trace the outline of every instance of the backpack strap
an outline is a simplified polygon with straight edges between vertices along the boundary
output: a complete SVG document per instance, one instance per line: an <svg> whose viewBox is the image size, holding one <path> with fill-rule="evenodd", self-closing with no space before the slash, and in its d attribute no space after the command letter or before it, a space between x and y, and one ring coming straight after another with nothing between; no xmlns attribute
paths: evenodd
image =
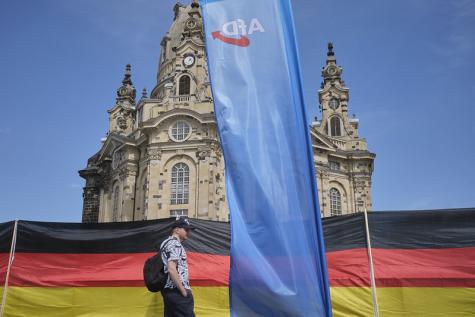
<svg viewBox="0 0 475 317"><path fill-rule="evenodd" d="M173 239L174 238L168 238L168 240L165 244L164 242L164 245L159 249L160 255L166 247Z"/></svg>

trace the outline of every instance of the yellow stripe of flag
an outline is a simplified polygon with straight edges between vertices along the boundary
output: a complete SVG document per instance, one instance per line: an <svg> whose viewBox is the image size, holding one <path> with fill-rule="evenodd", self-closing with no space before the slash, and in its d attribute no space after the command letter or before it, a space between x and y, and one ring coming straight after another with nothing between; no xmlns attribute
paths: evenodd
<svg viewBox="0 0 475 317"><path fill-rule="evenodd" d="M137 316L154 317L163 315L163 307L161 295L151 293L142 287L83 287L53 288L31 287L9 287L5 317L17 317L21 316L36 317L67 317L71 316L104 317L132 317ZM475 288L416 288L402 287L400 288L378 288L378 294L380 313L380 317L466 317L475 315ZM334 317L367 316L372 316L371 293L370 288L350 287L332 287L331 292ZM198 317L229 317L228 287L194 287L193 292L195 299L195 312Z"/></svg>

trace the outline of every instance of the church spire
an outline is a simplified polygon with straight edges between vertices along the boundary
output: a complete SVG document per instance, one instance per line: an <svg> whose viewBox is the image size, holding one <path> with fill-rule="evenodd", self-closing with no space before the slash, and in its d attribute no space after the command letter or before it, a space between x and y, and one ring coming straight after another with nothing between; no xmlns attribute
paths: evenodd
<svg viewBox="0 0 475 317"><path fill-rule="evenodd" d="M193 8L199 8L199 5L198 0L193 0L191 6Z"/></svg>
<svg viewBox="0 0 475 317"><path fill-rule="evenodd" d="M343 81L341 80L341 76L343 69L337 65L334 49L333 43L329 41L328 45L326 65L323 69L322 74L322 76L324 80L322 84L323 88L326 84L330 83L333 84L336 82L343 84Z"/></svg>
<svg viewBox="0 0 475 317"><path fill-rule="evenodd" d="M333 51L333 44L334 43L330 42L328 44L328 50L327 55L328 57L333 56L335 55Z"/></svg>
<svg viewBox="0 0 475 317"><path fill-rule="evenodd" d="M136 90L134 86L133 85L131 78L131 65L127 63L124 75L124 79L122 81L122 86L117 89L117 102L119 103L124 101L128 101L130 106L132 106L135 104Z"/></svg>
<svg viewBox="0 0 475 317"><path fill-rule="evenodd" d="M135 109L136 90L131 79L131 65L127 64L125 69L124 78L122 81L122 85L117 89L116 103L112 109L108 110L109 116L109 133L114 132L126 134L130 133L133 128L135 117L134 115Z"/></svg>
<svg viewBox="0 0 475 317"><path fill-rule="evenodd" d="M200 18L201 16L200 10L200 6L197 0L193 0L190 7L191 7L190 11L188 13L190 17Z"/></svg>
<svg viewBox="0 0 475 317"><path fill-rule="evenodd" d="M123 81L122 82L123 85L133 85L132 81L131 80L131 65L129 64L127 64L126 67Z"/></svg>

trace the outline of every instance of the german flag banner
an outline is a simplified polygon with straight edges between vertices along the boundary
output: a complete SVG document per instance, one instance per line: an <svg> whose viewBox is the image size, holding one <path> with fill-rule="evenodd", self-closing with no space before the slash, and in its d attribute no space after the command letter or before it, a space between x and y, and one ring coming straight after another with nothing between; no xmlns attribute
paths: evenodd
<svg viewBox="0 0 475 317"><path fill-rule="evenodd" d="M455 210L421 211L417 212L373 212L368 214L379 311L381 317L403 316L434 317L475 316L475 209L459 209ZM326 249L331 289L332 305L334 316L373 316L368 258L363 214L324 219Z"/></svg>
<svg viewBox="0 0 475 317"><path fill-rule="evenodd" d="M140 222L95 224L48 223L22 221L18 222L16 250L10 273L5 311L5 316L62 316L161 316L163 310L161 295L149 293L143 285L142 270L144 261L155 252L157 244L169 234L173 219ZM475 316L475 209L414 212L375 212L368 214L380 316L425 316L423 317ZM348 216L323 219L333 311L334 316L373 316L364 220L362 213ZM229 224L194 219L193 224L198 228L184 245L188 251L191 282L195 299L196 316L229 316L228 286L230 233ZM14 222L0 224L0 284L4 286L13 231Z"/></svg>
<svg viewBox="0 0 475 317"><path fill-rule="evenodd" d="M46 223L19 221L15 256L9 279L5 316L42 316L46 317L87 316L163 316L162 299L160 293L150 293L143 285L143 265L146 259L154 254L158 244L170 234L173 219L141 222L94 224ZM229 316L228 293L229 250L229 224L196 220L192 223L198 228L185 246L188 251L189 270L195 301L195 311L198 316ZM0 249L1 278L0 283L4 284L13 224L0 225Z"/></svg>

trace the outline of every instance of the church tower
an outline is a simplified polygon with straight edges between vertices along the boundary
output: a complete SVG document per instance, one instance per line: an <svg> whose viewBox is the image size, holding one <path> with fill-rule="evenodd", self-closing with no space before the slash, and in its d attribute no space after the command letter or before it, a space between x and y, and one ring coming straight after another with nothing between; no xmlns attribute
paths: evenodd
<svg viewBox="0 0 475 317"><path fill-rule="evenodd" d="M131 79L131 66L127 65L124 79L117 92L116 105L109 110L109 130L100 151L89 159L87 168L79 172L85 179L83 217L83 222L129 221L162 218L181 215L202 219L228 221L228 213L225 200L224 179L224 162L219 143L206 61L203 27L199 4L194 0L188 7L177 3L174 8L174 21L162 40L156 84L149 95L143 89L141 98L136 102L136 92Z"/></svg>
<svg viewBox="0 0 475 317"><path fill-rule="evenodd" d="M132 82L132 67L127 64L122 85L118 88L115 104L109 110L109 128L99 151L88 160L87 167L79 172L86 181L83 196L83 222L136 221L186 215L192 218L223 221L229 220L225 194L224 162L219 141L207 65L202 19L198 2L194 0L190 5L175 4L174 9L174 20L170 28L161 41L161 49L155 86L149 94L144 88L139 100L136 96L136 90ZM332 47L329 47L327 63L323 71L323 83L319 95L322 118L312 124L310 131L313 141L322 216L345 214L363 210L364 205L371 209L371 175L374 155L366 150L366 141L358 137L358 119L348 117L348 91L341 77L342 70L336 63Z"/></svg>
<svg viewBox="0 0 475 317"><path fill-rule="evenodd" d="M333 49L333 44L329 42L326 64L322 71L323 82L318 93L320 108L321 118L312 123L311 132L313 143L320 203L322 216L331 216L364 211L364 207L370 211L372 207L371 194L371 179L375 155L368 151L366 140L359 137L358 130L359 120L355 117L350 118L348 114L349 92L342 78L343 70L337 63Z"/></svg>

